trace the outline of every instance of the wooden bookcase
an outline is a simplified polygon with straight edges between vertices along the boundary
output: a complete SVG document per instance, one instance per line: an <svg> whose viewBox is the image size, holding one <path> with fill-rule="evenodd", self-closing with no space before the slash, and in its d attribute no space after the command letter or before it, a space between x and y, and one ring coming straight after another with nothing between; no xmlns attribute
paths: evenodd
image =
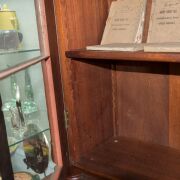
<svg viewBox="0 0 180 180"><path fill-rule="evenodd" d="M97 179L130 179L134 180L153 179L180 179L180 90L180 64L180 55L170 53L118 52L108 52L88 51L83 48L88 45L99 44L102 36L111 1L105 0L69 0L63 1L55 0L55 9L57 20L57 27L59 35L60 48L65 107L67 114L67 126L69 161L72 166L79 168L85 172L91 173L97 176ZM148 1L146 20L148 21L152 1ZM144 34L144 41L146 40L148 25L146 21Z"/></svg>

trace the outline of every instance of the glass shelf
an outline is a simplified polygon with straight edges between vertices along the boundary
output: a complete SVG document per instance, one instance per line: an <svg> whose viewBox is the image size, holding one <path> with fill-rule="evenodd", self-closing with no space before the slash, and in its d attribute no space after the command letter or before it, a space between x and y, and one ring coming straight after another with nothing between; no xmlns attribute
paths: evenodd
<svg viewBox="0 0 180 180"><path fill-rule="evenodd" d="M19 50L8 50L6 51L0 50L0 56L3 55L13 54L18 53L24 53L35 52L39 51L40 53L40 49L28 49L24 50L26 49L23 49Z"/></svg>
<svg viewBox="0 0 180 180"><path fill-rule="evenodd" d="M17 148L19 143L38 135L42 134L50 129L48 116L46 102L44 86L43 75L41 63L32 66L28 68L11 75L5 78L0 81L0 91L2 99L2 105L1 110L3 111L6 127L10 150L12 152Z"/></svg>
<svg viewBox="0 0 180 180"><path fill-rule="evenodd" d="M0 60L1 58L0 65L0 71L3 71L9 68L17 65L28 61L33 58L41 56L41 53L39 49L33 49L29 50L25 50L5 52L0 52Z"/></svg>
<svg viewBox="0 0 180 180"><path fill-rule="evenodd" d="M41 131L34 134L33 133L29 136L27 138L17 139L16 139L12 137L8 137L8 140L9 148L12 148L12 150L14 145L15 146L22 142L25 140L29 139L40 134L50 130L48 127L47 129L45 129ZM17 147L14 147L14 149L15 148Z"/></svg>
<svg viewBox="0 0 180 180"><path fill-rule="evenodd" d="M2 7L0 19L0 60L1 58L0 65L0 71L2 71L15 66L21 63L27 62L28 61L33 58L41 56L41 53L39 40L38 25L36 14L35 2L34 0L22 1L0 0L0 6ZM13 16L14 20L12 24L11 18L12 20L11 16ZM3 10L4 8L6 9L6 13L5 14Z"/></svg>

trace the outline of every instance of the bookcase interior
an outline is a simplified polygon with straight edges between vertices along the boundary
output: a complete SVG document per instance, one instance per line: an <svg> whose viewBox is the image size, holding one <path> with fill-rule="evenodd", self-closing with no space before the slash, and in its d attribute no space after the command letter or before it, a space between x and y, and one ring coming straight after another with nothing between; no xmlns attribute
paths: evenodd
<svg viewBox="0 0 180 180"><path fill-rule="evenodd" d="M89 52L80 50L70 51L73 49L83 48L88 45L92 45L99 44L102 36L111 0L73 1L67 0L67 4L69 8L69 12L74 15L74 21L70 20L69 15L65 16L66 11L62 11L64 18L65 30L68 41L66 49L69 59L62 59L62 64L66 67L62 71L64 83L65 102L69 112L69 117L68 136L70 160L73 165L91 173L99 175L106 178L113 179L180 179L180 120L179 122L180 115L179 111L180 107L180 66L177 62L179 61L178 54L144 53L140 52L136 53L119 53L107 52L103 54L102 52ZM148 0L147 12L145 26L144 36L143 40L146 42L149 16L152 1Z"/></svg>
<svg viewBox="0 0 180 180"><path fill-rule="evenodd" d="M180 140L178 134L180 130L179 122L178 107L180 107L180 94L177 88L180 84L180 80L178 70L179 66L166 63L150 62L110 62L102 63L89 60L83 61L72 60L74 70L72 76L74 104L75 110L76 120L70 128L72 132L77 132L76 135L71 137L71 159L74 165L90 172L99 174L111 178L120 178L127 173L127 176L139 178L156 178L170 176L174 178L180 177L179 169L180 167L180 152ZM174 174L171 174L173 170Z"/></svg>

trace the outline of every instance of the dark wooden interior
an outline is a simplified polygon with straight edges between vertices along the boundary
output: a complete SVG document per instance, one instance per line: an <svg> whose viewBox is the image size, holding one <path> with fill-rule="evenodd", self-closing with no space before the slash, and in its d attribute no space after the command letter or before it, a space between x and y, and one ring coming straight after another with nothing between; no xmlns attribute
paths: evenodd
<svg viewBox="0 0 180 180"><path fill-rule="evenodd" d="M76 165L80 167L81 169L88 170L92 173L97 174L102 177L106 177L107 179L138 180L166 179L170 180L175 179L180 179L179 162L179 151L175 150L171 148L165 147L158 145L154 145L149 143L145 143L134 139L128 138L117 137L111 139L104 143L99 145L93 151L87 155L83 156L80 160Z"/></svg>
<svg viewBox="0 0 180 180"><path fill-rule="evenodd" d="M55 1L59 36L62 71L62 76L64 84L65 108L69 113L68 136L70 159L71 164L91 173L110 179L180 179L180 115L179 111L180 107L180 64L180 55L168 53L146 53L140 52L132 53L87 51L82 49L78 50L71 50L75 49L83 48L87 45L99 44L102 36L109 9L110 1L106 0L68 0L64 1ZM146 40L148 24L146 23L144 34L144 40ZM148 1L148 13L151 7L151 1ZM149 12L145 19L149 20Z"/></svg>

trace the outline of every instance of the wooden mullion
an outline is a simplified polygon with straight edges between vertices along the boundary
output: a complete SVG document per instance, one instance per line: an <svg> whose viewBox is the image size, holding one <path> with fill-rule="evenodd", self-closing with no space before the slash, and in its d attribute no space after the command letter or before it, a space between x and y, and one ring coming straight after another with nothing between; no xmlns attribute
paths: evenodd
<svg viewBox="0 0 180 180"><path fill-rule="evenodd" d="M22 63L7 70L5 70L1 72L0 73L0 79L2 79L10 75L20 71L31 66L36 64L44 60L46 60L50 57L48 56L42 56L35 58L31 59L27 62L26 63Z"/></svg>
<svg viewBox="0 0 180 180"><path fill-rule="evenodd" d="M57 120L59 131L60 136L60 140L61 152L59 152L62 156L62 166L61 177L63 178L66 176L69 165L69 157L68 148L67 135L65 127L64 112L64 102L62 88L61 74L60 65L59 44L58 44L56 28L55 13L54 1L44 1L45 8L46 14L47 30L48 44L50 44L49 49L50 57L50 61L45 61L47 62L43 64L43 70L44 76L46 79L45 84L46 82L46 92L48 91L49 87L48 85L52 84L52 82L48 81L48 79L54 82L53 87L54 85L54 92L53 97L55 98L56 102L54 105L54 110L56 107L57 111ZM57 139L57 135L58 133L53 132L51 136L55 138L53 139ZM54 100L47 97L47 101L51 102ZM55 121L50 121L51 126L52 128ZM50 73L47 73L51 71L52 71L52 77ZM60 155L56 155L57 158ZM49 109L52 110L52 107ZM57 148L56 152L59 149ZM52 89L51 87L51 91L52 93ZM48 95L48 93L45 94ZM46 49L48 48L47 46Z"/></svg>

